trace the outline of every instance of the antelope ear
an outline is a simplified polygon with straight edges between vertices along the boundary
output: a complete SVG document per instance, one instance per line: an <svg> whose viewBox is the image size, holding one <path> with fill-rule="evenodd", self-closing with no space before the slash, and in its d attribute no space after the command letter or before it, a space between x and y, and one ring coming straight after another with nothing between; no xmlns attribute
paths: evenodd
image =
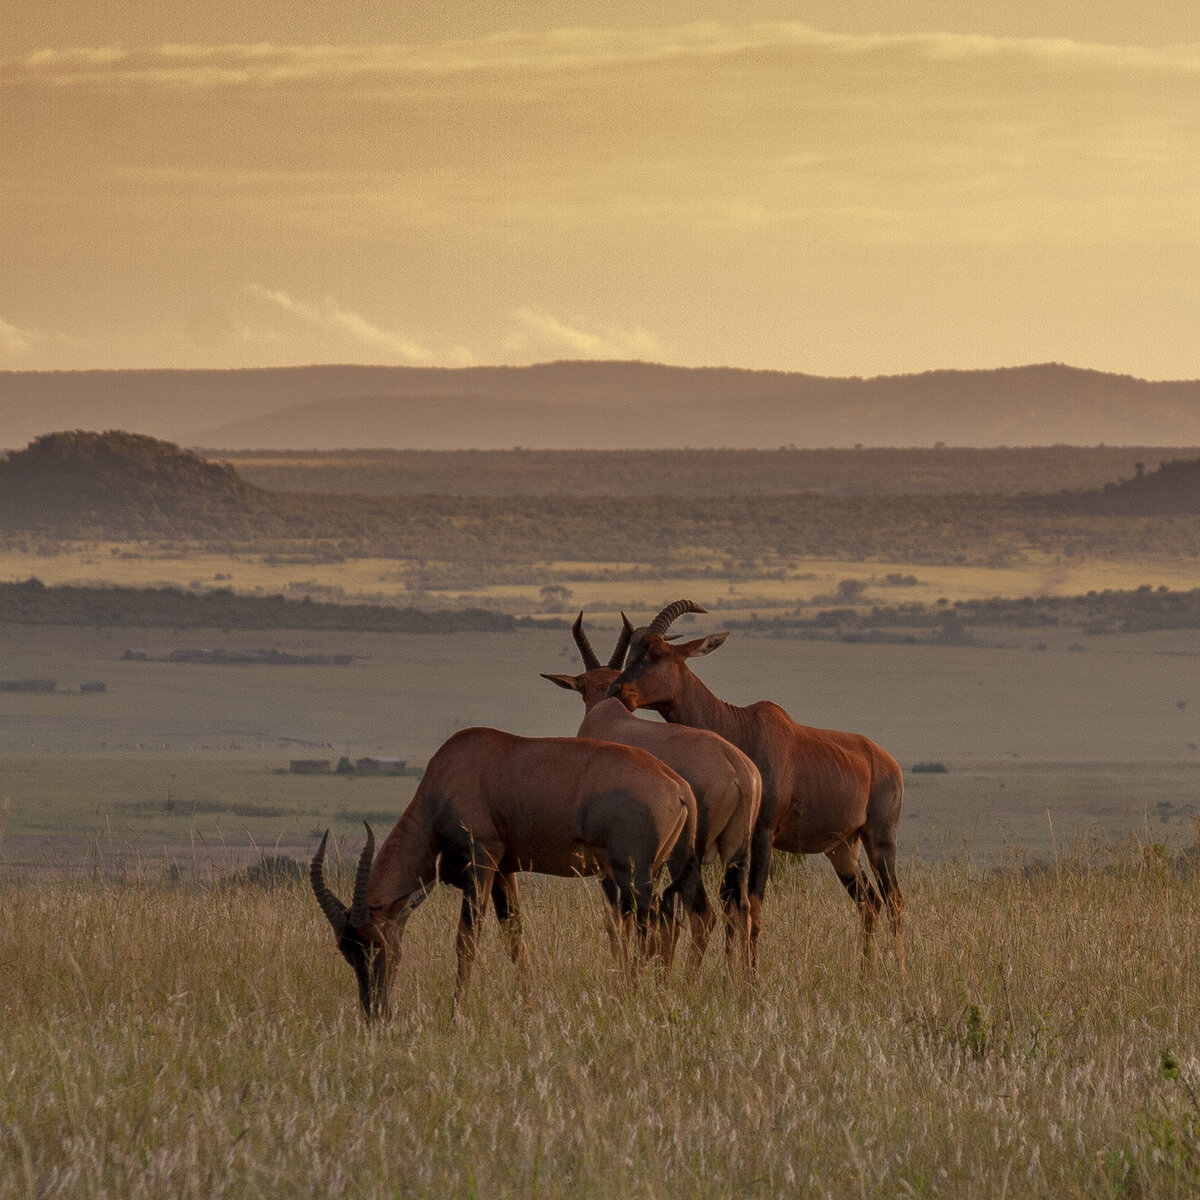
<svg viewBox="0 0 1200 1200"><path fill-rule="evenodd" d="M724 644L729 635L728 630L681 644L674 648L686 658L703 656L715 650Z"/></svg>
<svg viewBox="0 0 1200 1200"><path fill-rule="evenodd" d="M546 674L542 673L541 677L551 682L564 689L579 692L581 689L578 677L564 674Z"/></svg>

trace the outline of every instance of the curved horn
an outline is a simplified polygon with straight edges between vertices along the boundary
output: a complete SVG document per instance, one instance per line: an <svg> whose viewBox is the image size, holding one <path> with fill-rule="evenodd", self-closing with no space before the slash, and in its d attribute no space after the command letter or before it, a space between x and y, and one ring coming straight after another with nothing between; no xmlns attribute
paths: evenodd
<svg viewBox="0 0 1200 1200"><path fill-rule="evenodd" d="M369 824L364 821L367 834L367 841L361 853L356 873L353 898L348 918L351 926L359 928L367 924L368 918L367 892L375 846L374 834Z"/></svg>
<svg viewBox="0 0 1200 1200"><path fill-rule="evenodd" d="M573 636L582 658L585 669L590 671L599 667L600 663L583 628L583 613L581 610L571 628Z"/></svg>
<svg viewBox="0 0 1200 1200"><path fill-rule="evenodd" d="M339 937L347 922L348 910L325 883L323 866L329 830L327 829L316 853L310 863L310 882L317 900L323 912Z"/></svg>
<svg viewBox="0 0 1200 1200"><path fill-rule="evenodd" d="M622 629L612 655L607 665L609 669L621 670L624 660L634 633L634 628L626 615L622 611Z"/></svg>
<svg viewBox="0 0 1200 1200"><path fill-rule="evenodd" d="M709 610L689 600L681 599L670 604L663 609L644 630L644 635L654 634L663 635L676 618L685 613L705 613Z"/></svg>

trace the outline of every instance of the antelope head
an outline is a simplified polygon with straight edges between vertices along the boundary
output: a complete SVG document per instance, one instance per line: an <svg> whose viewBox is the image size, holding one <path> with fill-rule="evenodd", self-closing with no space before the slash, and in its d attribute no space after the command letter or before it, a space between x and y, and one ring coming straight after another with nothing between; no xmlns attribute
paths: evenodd
<svg viewBox="0 0 1200 1200"><path fill-rule="evenodd" d="M677 600L662 609L649 624L633 631L624 669L609 686L606 695L619 697L628 709L649 708L664 713L681 700L686 686L686 675L691 674L686 660L707 654L721 646L729 636L727 631L684 642L676 642L666 633L672 622L684 613L707 613L706 609L689 600Z"/></svg>
<svg viewBox="0 0 1200 1200"><path fill-rule="evenodd" d="M583 628L583 615L581 611L572 626L572 633L580 654L585 670L580 675L554 674L542 674L543 678L567 690L573 690L582 695L587 711L606 698L610 686L619 676L634 630L628 618L622 613L623 627L607 666L601 665Z"/></svg>
<svg viewBox="0 0 1200 1200"><path fill-rule="evenodd" d="M385 940L369 913L367 896L375 846L372 828L366 822L367 840L359 858L351 903L348 909L325 883L324 860L329 831L325 832L319 847L310 864L310 881L318 903L333 929L338 948L353 969L357 980L360 1002L368 1020L387 1015L387 992L399 947L390 955Z"/></svg>

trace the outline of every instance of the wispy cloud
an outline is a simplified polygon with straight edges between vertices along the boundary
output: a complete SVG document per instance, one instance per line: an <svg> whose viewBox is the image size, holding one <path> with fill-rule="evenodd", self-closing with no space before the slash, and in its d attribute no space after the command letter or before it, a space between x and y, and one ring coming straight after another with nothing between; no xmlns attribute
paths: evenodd
<svg viewBox="0 0 1200 1200"><path fill-rule="evenodd" d="M71 352L90 349L94 345L89 340L64 332L42 328L17 325L0 318L0 360L23 365L26 359L30 359L43 352Z"/></svg>
<svg viewBox="0 0 1200 1200"><path fill-rule="evenodd" d="M1118 46L1071 40L940 34L834 35L796 22L511 34L426 45L204 45L50 50L0 63L0 88L28 93L14 161L40 179L65 162L75 172L94 166L106 188L163 190L154 211L252 213L266 225L376 241L388 231L457 224L488 231L513 222L554 228L658 226L747 231L828 222L849 228L864 206L879 206L883 239L926 237L928 203L955 209L970 238L987 239L988 224L977 203L1007 201L1029 215L1061 203L1067 232L1083 223L1070 207L1078 196L1100 209L1122 195L1182 204L1200 119L1200 47ZM1140 221L1132 204L1131 237L1160 223ZM397 333L359 331L384 347ZM98 142L89 132L101 117L110 135Z"/></svg>
<svg viewBox="0 0 1200 1200"><path fill-rule="evenodd" d="M740 25L709 23L642 29L577 28L544 32L503 34L431 44L339 45L164 45L138 48L98 47L47 49L19 59L0 60L0 84L37 83L61 87L132 84L184 89L298 84L333 80L377 82L387 78L478 76L491 72L588 73L607 66L624 69L641 64L711 63L719 59L835 56L844 61L869 58L876 66L882 58L899 55L913 60L980 61L1000 57L1072 68L1200 73L1200 46L1145 47L1108 45L1062 38L1009 38L941 33L870 35L828 33L794 21Z"/></svg>
<svg viewBox="0 0 1200 1200"><path fill-rule="evenodd" d="M414 365L438 365L448 363L467 365L475 360L466 348L456 346L430 347L405 334L383 328L362 315L344 307L332 297L325 297L318 305L300 300L281 290L271 289L253 283L246 286L246 292L262 299L302 321L326 331L347 336L355 342Z"/></svg>
<svg viewBox="0 0 1200 1200"><path fill-rule="evenodd" d="M588 358L628 358L651 359L663 357L663 349L657 338L649 331L641 327L625 330L605 325L591 325L578 317L567 323L546 310L538 308L519 308L513 315L524 329L508 339L505 349L520 350L532 347L558 353L563 351Z"/></svg>
<svg viewBox="0 0 1200 1200"><path fill-rule="evenodd" d="M714 23L638 29L578 28L402 45L196 45L60 48L0 62L0 109L9 114L0 184L0 256L19 283L69 261L81 286L63 288L55 327L87 329L106 321L95 341L143 339L145 359L164 353L161 327L199 291L243 289L219 352L257 358L454 365L496 355L783 363L859 372L946 361L950 327L973 361L1096 360L1096 347L1141 337L1175 361L1195 354L1187 322L1200 252L1200 180L1195 167L1200 111L1200 46L1107 45L1092 41L942 34L833 35L800 23ZM18 327L0 327L0 355L52 362L51 344ZM622 277L621 307L596 294L596 278ZM9 289L11 315L46 308ZM329 262L360 264L331 282ZM1072 28L1060 1L1057 28Z"/></svg>
<svg viewBox="0 0 1200 1200"><path fill-rule="evenodd" d="M17 358L31 349L34 342L38 340L38 334L33 331L19 327L0 318L0 357L7 358Z"/></svg>

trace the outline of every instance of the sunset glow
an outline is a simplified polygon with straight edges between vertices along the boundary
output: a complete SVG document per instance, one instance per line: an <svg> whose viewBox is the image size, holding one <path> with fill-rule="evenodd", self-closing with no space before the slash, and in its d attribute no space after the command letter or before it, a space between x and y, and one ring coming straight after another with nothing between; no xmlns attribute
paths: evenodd
<svg viewBox="0 0 1200 1200"><path fill-rule="evenodd" d="M6 165L0 180L0 369L257 366L336 362L454 366L574 358L616 358L858 375L1055 361L1152 378L1200 377L1200 154L1200 16L1189 2L1157 6L1154 21L1107 5L1006 6L1002 17L965 4L863 5L487 5L450 4L438 17L326 15L297 26L277 4L273 20L219 4L152 19L128 0L104 15L78 4L19 19L0 62Z"/></svg>

